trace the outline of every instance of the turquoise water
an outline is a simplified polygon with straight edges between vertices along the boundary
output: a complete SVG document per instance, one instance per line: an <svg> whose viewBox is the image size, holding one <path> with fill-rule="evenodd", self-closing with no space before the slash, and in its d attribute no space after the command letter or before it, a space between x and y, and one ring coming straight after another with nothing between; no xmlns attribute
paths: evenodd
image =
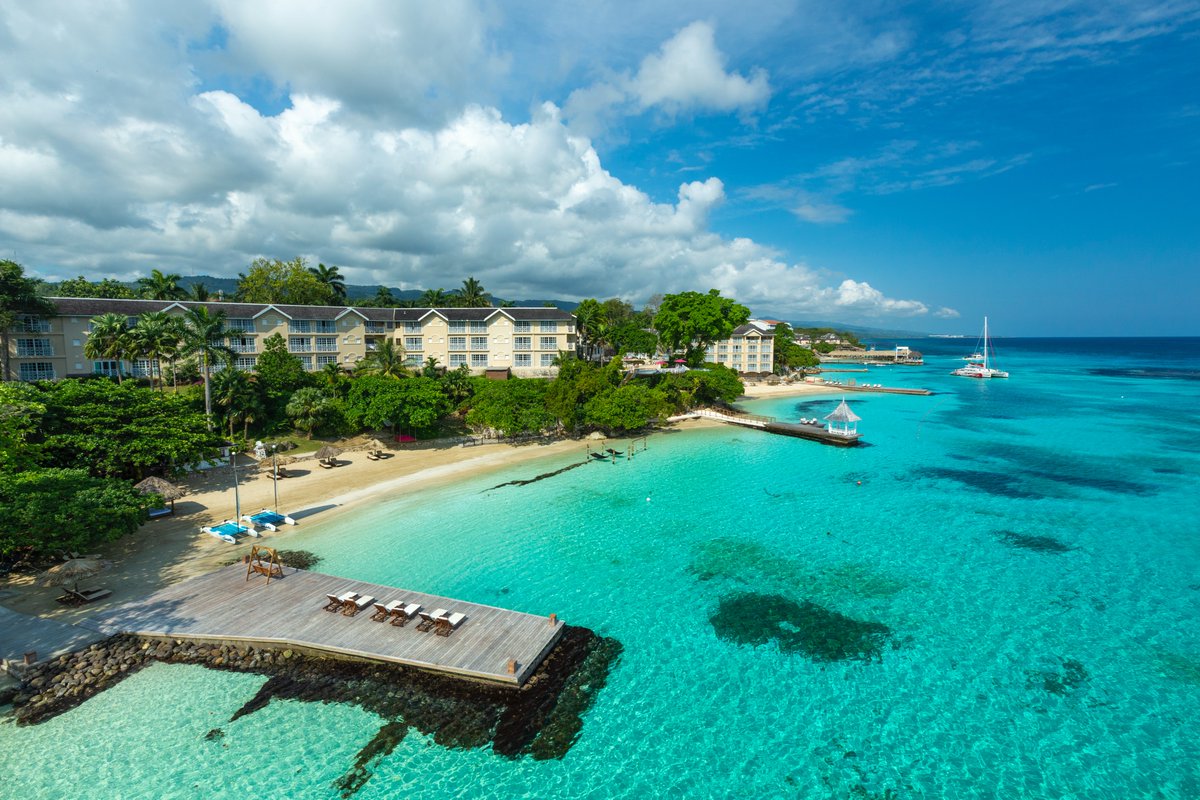
<svg viewBox="0 0 1200 800"><path fill-rule="evenodd" d="M632 462L594 463L528 486L488 489L506 480L530 477L576 460L566 456L440 490L389 497L333 524L307 523L287 543L322 555L321 571L559 617L620 640L625 648L574 746L562 761L507 760L484 750L447 750L411 732L355 797L1200 798L1200 740L1191 732L1200 706L1200 369L1190 357L1200 342L998 340L1009 381L976 381L948 376L971 342L913 342L928 355L926 367L885 367L843 379L932 388L934 397L850 395L869 447L846 450L726 428L656 435ZM262 678L158 664L59 718L27 729L0 723L0 748L13 795L33 797L337 797L333 784L379 727L379 718L353 707L278 701L231 724L228 716L262 684ZM767 627L752 613L712 623L722 603L745 595L769 613L780 601L816 606L889 629L881 650L833 662L789 646L790 622ZM804 397L747 403L749 410L788 419L829 413L837 397ZM779 640L752 647L738 638L775 630ZM204 740L213 727L225 728L221 740Z"/></svg>

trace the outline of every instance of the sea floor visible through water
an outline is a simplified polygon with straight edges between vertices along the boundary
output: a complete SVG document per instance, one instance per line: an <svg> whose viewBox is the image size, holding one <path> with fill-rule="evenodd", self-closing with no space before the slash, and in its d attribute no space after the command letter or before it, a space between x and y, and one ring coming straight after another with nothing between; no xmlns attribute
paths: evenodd
<svg viewBox="0 0 1200 800"><path fill-rule="evenodd" d="M928 358L925 367L886 367L840 378L933 389L930 397L848 394L868 446L848 450L731 427L655 434L633 460L589 464L528 485L494 486L552 471L578 457L561 457L431 491L398 495L290 535L286 547L317 552L320 571L562 618L620 641L624 648L573 746L561 760L508 759L485 749L451 750L413 733L378 764L355 798L619 797L963 798L1200 798L1200 739L1191 732L1200 701L1200 372L1188 358L1200 341L997 340L1009 381L953 378L962 341L912 342ZM0 724L7 790L24 797L338 797L335 784L382 720L354 706L280 701L230 724L230 715L258 690L262 678L160 663L49 722L28 727ZM828 414L839 397L760 400L746 409L787 420Z"/></svg>

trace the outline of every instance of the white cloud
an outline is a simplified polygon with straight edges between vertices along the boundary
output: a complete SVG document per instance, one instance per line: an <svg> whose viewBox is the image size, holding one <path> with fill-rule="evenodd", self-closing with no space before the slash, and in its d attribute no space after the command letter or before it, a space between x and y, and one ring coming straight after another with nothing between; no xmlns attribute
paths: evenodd
<svg viewBox="0 0 1200 800"><path fill-rule="evenodd" d="M645 57L634 75L622 74L571 93L566 105L566 116L577 130L589 134L599 132L608 116L617 113L630 114L656 110L669 117L685 114L720 112L747 113L766 106L771 93L767 72L756 67L748 78L739 73L726 71L724 55L717 49L713 24L697 21L681 29L656 52Z"/></svg>
<svg viewBox="0 0 1200 800"><path fill-rule="evenodd" d="M850 209L836 203L805 201L793 208L793 213L802 220L817 224L837 224L847 221L852 213Z"/></svg>
<svg viewBox="0 0 1200 800"><path fill-rule="evenodd" d="M960 312L952 308L946 307L941 307L934 311L932 316L943 319L954 319L960 317Z"/></svg>

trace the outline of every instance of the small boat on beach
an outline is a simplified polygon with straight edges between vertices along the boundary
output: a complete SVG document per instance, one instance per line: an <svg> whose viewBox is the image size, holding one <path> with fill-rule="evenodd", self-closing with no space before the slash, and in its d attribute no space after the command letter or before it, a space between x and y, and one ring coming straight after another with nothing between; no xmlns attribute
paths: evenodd
<svg viewBox="0 0 1200 800"><path fill-rule="evenodd" d="M952 375L975 378L1009 378L1009 373L991 366L994 359L994 349L991 344L988 333L988 320L985 315L983 331L980 344L975 354L968 357L968 364L952 371Z"/></svg>
<svg viewBox="0 0 1200 800"><path fill-rule="evenodd" d="M278 530L280 525L297 525L296 521L289 516L270 509L263 509L259 512L251 515L243 515L242 518L253 526L260 526L274 532Z"/></svg>
<svg viewBox="0 0 1200 800"><path fill-rule="evenodd" d="M251 525L244 525L227 520L220 525L203 527L201 530L229 544L237 544L238 536L243 535L259 536L257 530Z"/></svg>

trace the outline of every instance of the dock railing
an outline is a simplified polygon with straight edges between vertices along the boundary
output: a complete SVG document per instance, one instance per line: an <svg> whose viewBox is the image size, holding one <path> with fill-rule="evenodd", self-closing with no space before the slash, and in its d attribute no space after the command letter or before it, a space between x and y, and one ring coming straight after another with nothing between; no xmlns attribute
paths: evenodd
<svg viewBox="0 0 1200 800"><path fill-rule="evenodd" d="M732 414L709 408L697 408L692 411L698 416L727 422L755 427L765 427L776 422L776 418L762 415L748 414Z"/></svg>

